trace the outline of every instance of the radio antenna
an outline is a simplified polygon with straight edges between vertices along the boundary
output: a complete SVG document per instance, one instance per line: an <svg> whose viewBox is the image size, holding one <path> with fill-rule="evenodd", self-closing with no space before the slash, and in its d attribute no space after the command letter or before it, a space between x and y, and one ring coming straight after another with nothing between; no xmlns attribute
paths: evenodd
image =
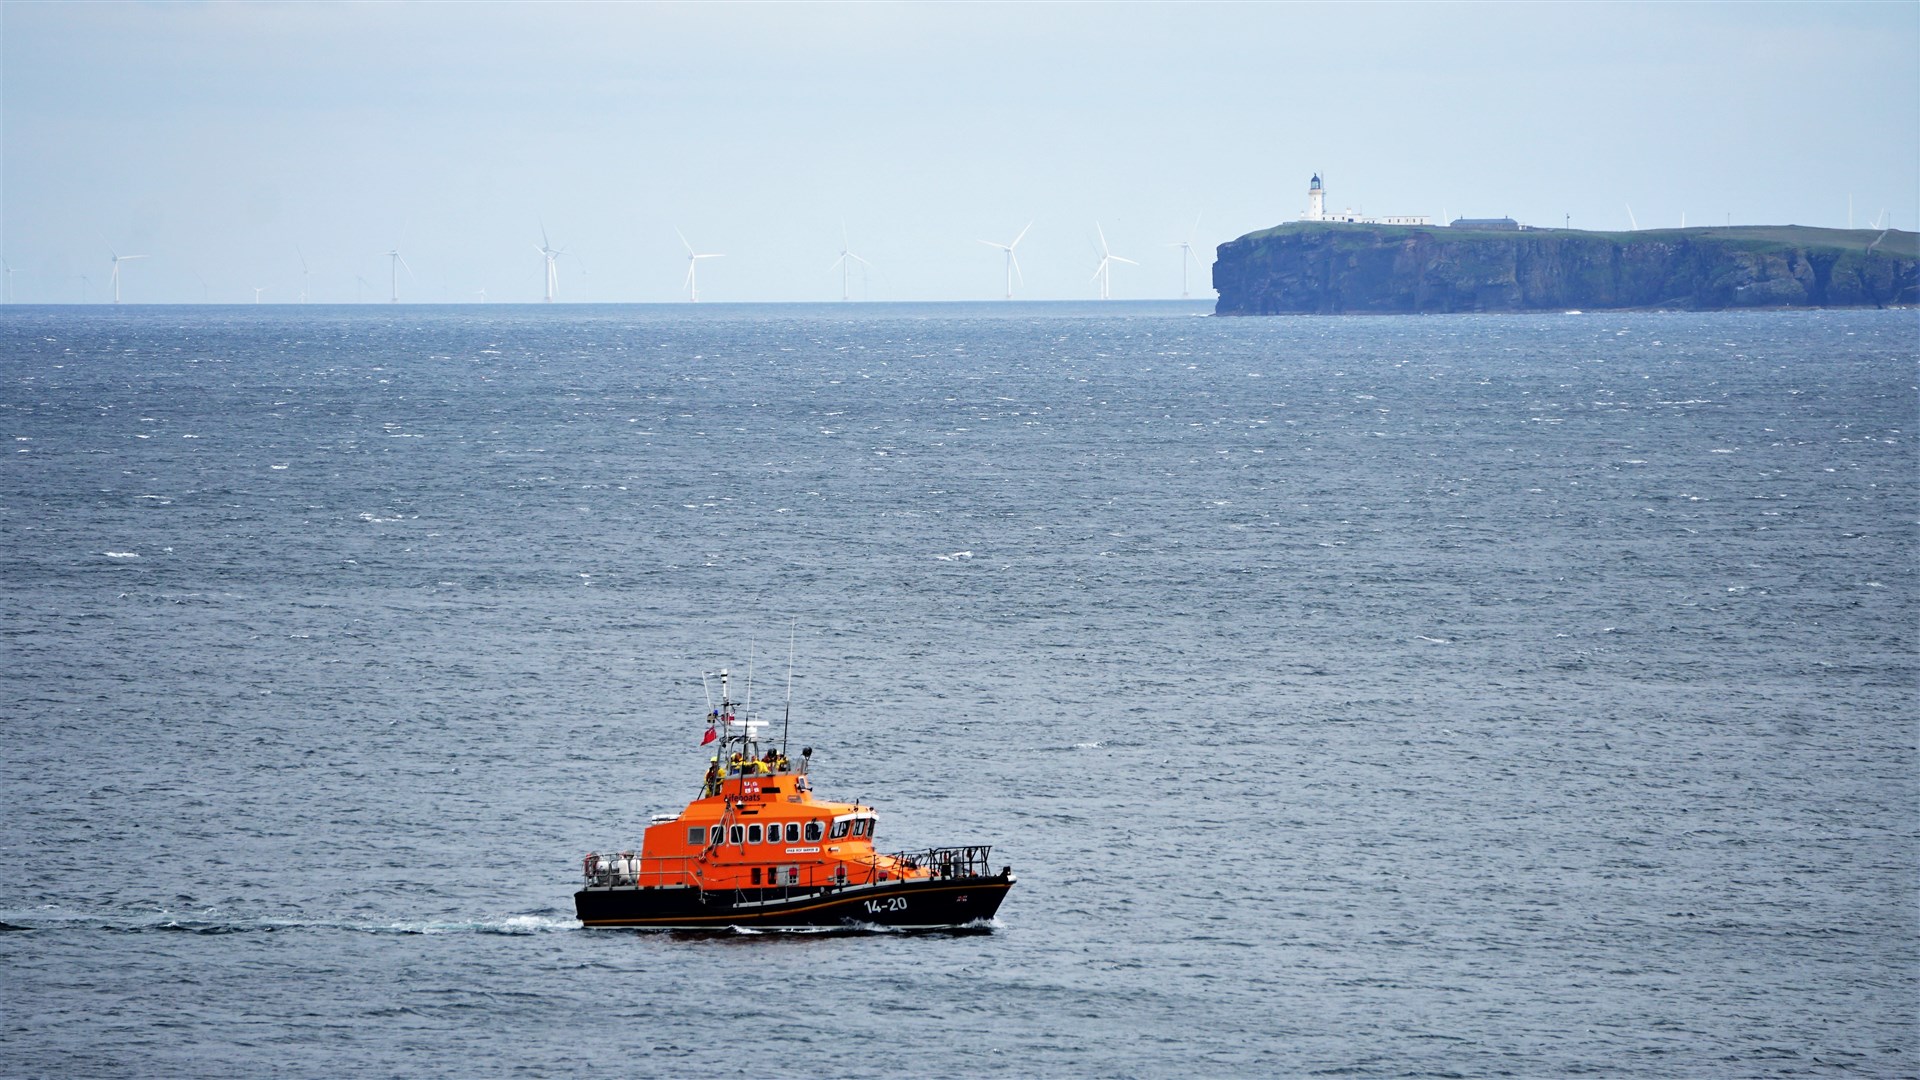
<svg viewBox="0 0 1920 1080"><path fill-rule="evenodd" d="M780 757L784 759L786 754L791 715L791 696L793 676L794 656L794 637L797 624L797 615L790 621L790 649L785 714L780 752Z"/></svg>
<svg viewBox="0 0 1920 1080"><path fill-rule="evenodd" d="M749 755L751 749L749 742L752 735L751 717L752 718L751 702L753 690L753 675L756 650L756 640L750 637L749 666L747 681L746 699L743 708L743 718L746 722L743 726L741 738L741 746L743 757Z"/></svg>

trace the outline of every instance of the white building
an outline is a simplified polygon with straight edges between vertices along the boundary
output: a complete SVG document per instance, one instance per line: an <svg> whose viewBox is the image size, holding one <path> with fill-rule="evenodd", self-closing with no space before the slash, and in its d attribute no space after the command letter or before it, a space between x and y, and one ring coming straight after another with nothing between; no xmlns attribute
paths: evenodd
<svg viewBox="0 0 1920 1080"><path fill-rule="evenodd" d="M1330 222L1379 225L1423 226L1432 224L1426 215L1408 216L1366 217L1351 209L1330 213L1325 208L1325 191L1320 177L1316 174L1312 178L1308 189L1309 207L1299 220L1315 222Z"/></svg>

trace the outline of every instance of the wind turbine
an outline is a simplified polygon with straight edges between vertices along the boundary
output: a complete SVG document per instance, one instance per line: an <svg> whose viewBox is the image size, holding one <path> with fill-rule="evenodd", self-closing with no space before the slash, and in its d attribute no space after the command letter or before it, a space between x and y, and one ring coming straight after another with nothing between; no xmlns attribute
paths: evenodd
<svg viewBox="0 0 1920 1080"><path fill-rule="evenodd" d="M390 258L390 303L397 303L397 269L401 266L406 266L409 272L410 279L417 281L417 277L396 248L384 254Z"/></svg>
<svg viewBox="0 0 1920 1080"><path fill-rule="evenodd" d="M857 261L862 264L863 269L870 266L867 260L851 252L847 239L846 227L843 222L843 248L834 264L842 269L843 281L843 290L842 301L850 300L849 285L850 269L852 261Z"/></svg>
<svg viewBox="0 0 1920 1080"><path fill-rule="evenodd" d="M302 273L301 288L298 301L303 304L308 303L308 280L310 269L304 257L303 251L296 244L296 252L299 256L302 266Z"/></svg>
<svg viewBox="0 0 1920 1080"><path fill-rule="evenodd" d="M689 254L689 270L684 283L689 289L689 302L698 302L696 269L698 259L725 257L723 254L711 253L696 253L683 234L676 230Z"/></svg>
<svg viewBox="0 0 1920 1080"><path fill-rule="evenodd" d="M1030 221L1010 243L1003 244L981 239L980 243L1003 250L1006 255L1006 289L1005 298L1009 300L1013 299L1013 285L1016 275L1020 276L1021 285L1024 285L1024 278L1020 271L1014 249L1030 229L1034 221Z"/></svg>
<svg viewBox="0 0 1920 1080"><path fill-rule="evenodd" d="M1192 236L1196 233L1200 219L1197 215L1194 227L1189 232L1188 238L1182 242L1170 243L1166 246L1181 248L1183 253L1181 258L1182 268L1182 298L1190 298L1188 279L1189 263L1206 268L1200 257L1193 252Z"/></svg>
<svg viewBox="0 0 1920 1080"><path fill-rule="evenodd" d="M120 264L125 261L130 261L149 257L145 255L120 255L108 245L113 257L111 278L113 290L113 302L118 305L121 301L119 289L120 271Z"/></svg>
<svg viewBox="0 0 1920 1080"><path fill-rule="evenodd" d="M1115 262L1126 263L1130 265L1140 265L1133 260L1114 255L1110 251L1100 226L1096 222L1096 227L1101 243L1102 257L1092 278L1100 282L1099 298L1103 300L1110 299L1110 274L1111 264Z"/></svg>
<svg viewBox="0 0 1920 1080"><path fill-rule="evenodd" d="M543 221L541 225L542 243L536 246L536 250L542 254L545 260L546 281L545 302L550 303L554 301L558 286L556 259L560 256L569 253L563 249L555 249L549 244ZM574 258L579 262L577 254ZM584 268L580 272L585 273Z"/></svg>
<svg viewBox="0 0 1920 1080"><path fill-rule="evenodd" d="M356 274L356 303L363 302L363 298L364 290L374 288L374 286L361 275Z"/></svg>
<svg viewBox="0 0 1920 1080"><path fill-rule="evenodd" d="M9 304L13 303L13 295L11 283L12 275L22 271L13 267L2 258L0 258L0 266L4 266L5 278L4 301Z"/></svg>
<svg viewBox="0 0 1920 1080"><path fill-rule="evenodd" d="M257 305L261 303L261 294L265 291L265 287L252 287L256 295L254 303Z"/></svg>
<svg viewBox="0 0 1920 1080"><path fill-rule="evenodd" d="M1633 214L1630 203L1623 200L1629 219L1632 231L1638 231L1637 221Z"/></svg>

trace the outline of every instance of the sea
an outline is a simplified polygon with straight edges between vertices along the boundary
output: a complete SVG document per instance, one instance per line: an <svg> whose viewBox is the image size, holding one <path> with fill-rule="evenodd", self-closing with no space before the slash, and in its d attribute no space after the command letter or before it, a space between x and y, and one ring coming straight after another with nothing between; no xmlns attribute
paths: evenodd
<svg viewBox="0 0 1920 1080"><path fill-rule="evenodd" d="M1912 310L1215 319L1202 302L863 305L0 307L0 1076L1891 1077L1920 1074L1920 665L1916 656L1920 326ZM585 929L572 916L583 854L625 849L699 791L705 714L723 667L756 716L811 756L818 793L877 806L882 850L984 843L1019 879L993 923L961 933L686 933Z"/></svg>

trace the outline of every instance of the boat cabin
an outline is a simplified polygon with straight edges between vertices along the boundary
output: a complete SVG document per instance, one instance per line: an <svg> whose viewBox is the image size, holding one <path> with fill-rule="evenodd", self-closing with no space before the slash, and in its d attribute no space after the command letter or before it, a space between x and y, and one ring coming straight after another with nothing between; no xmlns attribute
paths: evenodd
<svg viewBox="0 0 1920 1080"><path fill-rule="evenodd" d="M872 807L815 800L808 777L812 747L803 748L797 768L782 748L763 743L761 733L766 721L736 718L722 671L722 703L708 713L711 724L725 732L709 762L699 795L673 818L658 819L645 830L641 852L620 854L612 876L622 883L644 888L754 889L770 887L808 889L924 877L934 871L916 859L877 853L873 845L878 819Z"/></svg>

